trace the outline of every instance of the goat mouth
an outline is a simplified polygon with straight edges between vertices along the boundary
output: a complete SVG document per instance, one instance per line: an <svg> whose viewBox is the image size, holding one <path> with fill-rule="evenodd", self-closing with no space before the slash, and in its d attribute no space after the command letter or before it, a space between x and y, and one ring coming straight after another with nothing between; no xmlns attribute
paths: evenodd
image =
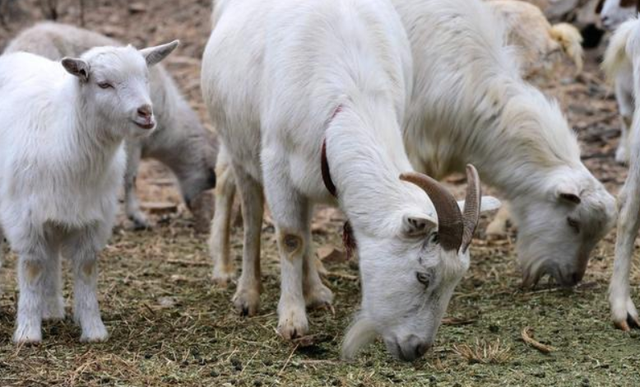
<svg viewBox="0 0 640 387"><path fill-rule="evenodd" d="M132 121L136 124L135 125L141 128L146 130L150 130L154 128L155 126L155 122L153 121L151 121L143 123L136 121Z"/></svg>

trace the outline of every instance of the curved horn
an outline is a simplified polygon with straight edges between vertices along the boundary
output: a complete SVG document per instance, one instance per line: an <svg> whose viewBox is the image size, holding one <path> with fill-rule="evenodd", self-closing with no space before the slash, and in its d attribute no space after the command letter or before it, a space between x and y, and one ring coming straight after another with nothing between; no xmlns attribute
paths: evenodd
<svg viewBox="0 0 640 387"><path fill-rule="evenodd" d="M481 204L481 189L479 175L474 165L468 164L466 168L467 180L468 183L464 208L463 215L464 231L462 241L462 253L466 252L472 240L474 232L479 221Z"/></svg>
<svg viewBox="0 0 640 387"><path fill-rule="evenodd" d="M449 251L451 250L458 251L462 243L463 233L463 218L457 203L452 194L443 186L437 181L426 175L413 172L400 174L400 179L416 185L425 191L435 206L438 218L439 240L443 249Z"/></svg>

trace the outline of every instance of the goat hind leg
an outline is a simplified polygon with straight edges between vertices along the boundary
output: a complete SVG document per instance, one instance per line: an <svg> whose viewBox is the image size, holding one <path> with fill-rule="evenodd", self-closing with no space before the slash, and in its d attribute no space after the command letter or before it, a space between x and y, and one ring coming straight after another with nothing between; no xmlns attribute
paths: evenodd
<svg viewBox="0 0 640 387"><path fill-rule="evenodd" d="M235 269L230 254L230 227L234 197L236 188L233 172L229 165L219 163L216 168L216 173L219 177L217 186L215 192L215 211L211 226L211 235L209 239L209 250L214 264L212 277L214 281L218 286L227 287L229 281L235 277Z"/></svg>
<svg viewBox="0 0 640 387"><path fill-rule="evenodd" d="M262 185L238 166L234 166L234 172L241 197L244 227L244 241L242 271L233 301L237 311L243 315L253 316L258 312L261 287L260 260L260 250L262 223L264 207L264 202Z"/></svg>

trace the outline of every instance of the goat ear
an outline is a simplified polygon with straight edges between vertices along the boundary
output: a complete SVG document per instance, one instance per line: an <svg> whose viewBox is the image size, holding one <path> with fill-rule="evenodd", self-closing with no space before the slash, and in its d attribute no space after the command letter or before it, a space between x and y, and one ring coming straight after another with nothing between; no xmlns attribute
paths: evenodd
<svg viewBox="0 0 640 387"><path fill-rule="evenodd" d="M408 214L403 216L402 232L403 236L411 238L427 235L430 231L437 227L437 223L432 219L423 215L412 215Z"/></svg>
<svg viewBox="0 0 640 387"><path fill-rule="evenodd" d="M557 192L557 198L560 202L573 205L578 205L581 203L581 199L578 190L574 188L570 187L561 187Z"/></svg>
<svg viewBox="0 0 640 387"><path fill-rule="evenodd" d="M177 48L180 43L179 40L174 40L173 42L153 47L151 47L140 50L140 54L141 53L145 59L148 66L152 66L162 61Z"/></svg>
<svg viewBox="0 0 640 387"><path fill-rule="evenodd" d="M87 82L89 78L90 70L90 65L85 60L77 58L72 58L66 57L62 59L61 63L67 72L79 78L83 82Z"/></svg>
<svg viewBox="0 0 640 387"><path fill-rule="evenodd" d="M492 196L483 196L481 199L481 205L480 212L482 213L497 210L503 205L500 200ZM462 201L458 201L459 208L463 211L465 202L463 199Z"/></svg>

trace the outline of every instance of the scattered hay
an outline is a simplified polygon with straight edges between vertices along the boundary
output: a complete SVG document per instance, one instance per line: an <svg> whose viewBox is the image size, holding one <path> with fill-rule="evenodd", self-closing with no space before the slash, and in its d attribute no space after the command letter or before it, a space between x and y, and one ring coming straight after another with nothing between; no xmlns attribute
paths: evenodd
<svg viewBox="0 0 640 387"><path fill-rule="evenodd" d="M498 339L494 342L489 342L477 339L473 347L467 344L455 345L453 347L453 351L458 355L472 364L505 364L509 362L512 357L510 346L506 345Z"/></svg>

